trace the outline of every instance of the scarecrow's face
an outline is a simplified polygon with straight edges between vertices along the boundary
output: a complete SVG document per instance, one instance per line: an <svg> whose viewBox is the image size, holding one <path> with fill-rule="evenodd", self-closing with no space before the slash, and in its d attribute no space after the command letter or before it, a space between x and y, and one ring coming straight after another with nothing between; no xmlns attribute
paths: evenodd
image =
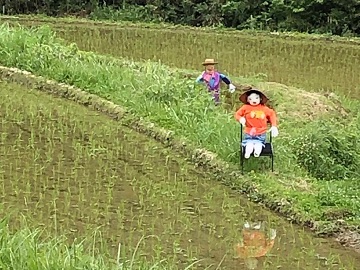
<svg viewBox="0 0 360 270"><path fill-rule="evenodd" d="M213 65L206 65L205 68L208 73L210 73L214 72L215 68L215 66Z"/></svg>
<svg viewBox="0 0 360 270"><path fill-rule="evenodd" d="M254 106L260 104L261 100L261 99L259 95L255 93L251 93L248 97L247 100L249 104Z"/></svg>

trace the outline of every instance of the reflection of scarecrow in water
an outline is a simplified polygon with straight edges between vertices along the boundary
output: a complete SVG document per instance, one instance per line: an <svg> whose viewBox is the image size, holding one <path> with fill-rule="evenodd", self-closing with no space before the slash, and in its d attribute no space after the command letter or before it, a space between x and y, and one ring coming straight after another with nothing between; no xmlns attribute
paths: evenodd
<svg viewBox="0 0 360 270"><path fill-rule="evenodd" d="M244 259L248 269L256 269L258 262L257 258L265 256L271 249L274 244L274 240L276 236L276 229L270 229L270 237L268 238L265 232L261 230L261 222L251 225L247 222L245 222L243 230L243 239L242 243L237 244L236 249L239 257Z"/></svg>

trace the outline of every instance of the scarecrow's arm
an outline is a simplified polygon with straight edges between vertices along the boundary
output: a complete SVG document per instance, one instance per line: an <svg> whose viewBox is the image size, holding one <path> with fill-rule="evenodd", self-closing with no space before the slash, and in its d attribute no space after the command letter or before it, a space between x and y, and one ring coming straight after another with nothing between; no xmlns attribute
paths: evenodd
<svg viewBox="0 0 360 270"><path fill-rule="evenodd" d="M220 77L224 83L228 85L232 83L231 82L229 78L225 75L221 73L220 72Z"/></svg>
<svg viewBox="0 0 360 270"><path fill-rule="evenodd" d="M203 73L197 77L196 82L199 83L203 82Z"/></svg>
<svg viewBox="0 0 360 270"><path fill-rule="evenodd" d="M274 245L275 240L274 242L274 240L271 240L267 241L266 246L264 246L260 249L262 250L259 250L259 254L258 252L259 257L265 256L272 248Z"/></svg>
<svg viewBox="0 0 360 270"><path fill-rule="evenodd" d="M238 244L236 247L236 251L238 256L239 257L243 258L248 256L247 248L242 245Z"/></svg>
<svg viewBox="0 0 360 270"><path fill-rule="evenodd" d="M268 108L267 117L271 125L271 126L275 126L276 128L277 124L277 117L275 111L272 109Z"/></svg>
<svg viewBox="0 0 360 270"><path fill-rule="evenodd" d="M246 106L242 106L239 110L237 110L234 116L237 121L239 122L241 117L244 117L246 110Z"/></svg>

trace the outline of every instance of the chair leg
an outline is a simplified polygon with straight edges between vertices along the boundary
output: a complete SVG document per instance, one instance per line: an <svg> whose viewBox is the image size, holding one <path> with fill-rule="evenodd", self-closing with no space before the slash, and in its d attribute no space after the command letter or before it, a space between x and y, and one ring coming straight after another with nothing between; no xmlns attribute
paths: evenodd
<svg viewBox="0 0 360 270"><path fill-rule="evenodd" d="M242 175L244 173L243 166L244 166L244 162L243 149L241 145L240 156L241 170Z"/></svg>
<svg viewBox="0 0 360 270"><path fill-rule="evenodd" d="M271 169L273 173L274 171L274 155L271 155Z"/></svg>

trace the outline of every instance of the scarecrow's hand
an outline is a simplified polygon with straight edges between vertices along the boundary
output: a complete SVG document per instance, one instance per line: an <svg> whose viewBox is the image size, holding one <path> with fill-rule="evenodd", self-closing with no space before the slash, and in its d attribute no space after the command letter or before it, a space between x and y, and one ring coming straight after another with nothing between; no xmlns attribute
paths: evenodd
<svg viewBox="0 0 360 270"><path fill-rule="evenodd" d="M229 91L230 93L234 93L236 88L233 84L229 84Z"/></svg>
<svg viewBox="0 0 360 270"><path fill-rule="evenodd" d="M240 124L244 126L245 126L246 121L245 117L241 117L239 121Z"/></svg>
<svg viewBox="0 0 360 270"><path fill-rule="evenodd" d="M270 130L272 137L277 137L279 134L278 128L274 126L273 127L272 126Z"/></svg>
<svg viewBox="0 0 360 270"><path fill-rule="evenodd" d="M270 239L273 240L276 238L276 230L274 229L270 229Z"/></svg>

